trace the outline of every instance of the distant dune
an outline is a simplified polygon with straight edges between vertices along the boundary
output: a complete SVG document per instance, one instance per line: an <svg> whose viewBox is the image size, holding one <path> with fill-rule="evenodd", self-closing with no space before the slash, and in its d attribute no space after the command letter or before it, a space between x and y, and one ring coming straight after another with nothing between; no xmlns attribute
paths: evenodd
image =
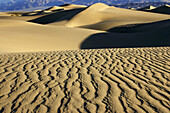
<svg viewBox="0 0 170 113"><path fill-rule="evenodd" d="M22 13L13 12L16 16L18 14L22 16L18 16L12 17L6 16L0 17L0 21L1 25L0 28L1 40L0 44L1 52L22 52L63 50L88 49L99 48L128 47L145 47L170 46L170 40L169 36L170 28L170 15L152 13L148 12L130 10L112 7L106 5L101 3L97 3L89 7L87 7L76 5L70 5L56 6L48 8L48 9ZM68 7L73 9L62 9ZM29 20L28 23L24 20ZM12 12L5 14L12 14ZM45 13L42 11L48 11ZM33 21L28 19L33 19Z"/></svg>
<svg viewBox="0 0 170 113"><path fill-rule="evenodd" d="M160 13L166 14L170 14L170 6L168 5L163 5L165 6L161 6L151 10L151 12Z"/></svg>
<svg viewBox="0 0 170 113"><path fill-rule="evenodd" d="M156 8L156 7L149 5L151 6L144 7L137 10L143 10L143 11L147 10L151 10Z"/></svg>
<svg viewBox="0 0 170 113"><path fill-rule="evenodd" d="M162 5L164 6L156 7L150 7L150 10L148 7L144 8L138 9L139 10L150 12L157 13L166 14L170 14L170 6L168 5Z"/></svg>
<svg viewBox="0 0 170 113"><path fill-rule="evenodd" d="M106 112L111 113L156 113L168 113L170 109L170 60L170 17L167 13L169 6L165 6L154 8L150 6L143 8L143 11L117 8L100 3L97 3L88 7L82 5L66 4L59 6L55 6L40 10L36 10L25 12L0 12L0 113L24 113L29 112L48 113L77 113L81 112L96 113L102 113ZM155 13L151 12L155 10ZM162 12L166 14L160 14Z"/></svg>
<svg viewBox="0 0 170 113"><path fill-rule="evenodd" d="M59 25L70 27L75 27L91 29L99 30L103 30L105 31L118 26L130 24L134 24L149 23L163 20L170 19L170 17L169 15L165 15L140 11L131 10L118 8L114 7L111 7L101 3L97 3L87 8L83 7L84 8L73 9L61 11L47 15L29 21L31 22L40 23L40 24Z"/></svg>
<svg viewBox="0 0 170 113"><path fill-rule="evenodd" d="M0 17L3 16L11 16L11 15L4 12L0 12Z"/></svg>
<svg viewBox="0 0 170 113"><path fill-rule="evenodd" d="M101 3L99 3L91 6L85 10L75 16L67 22L66 26L71 27L77 27L88 28L92 29L105 30L118 26L127 24L144 23L148 23L152 22L157 21L168 19L170 18L170 16L166 15L162 15L149 13L141 12L132 10L110 7Z"/></svg>

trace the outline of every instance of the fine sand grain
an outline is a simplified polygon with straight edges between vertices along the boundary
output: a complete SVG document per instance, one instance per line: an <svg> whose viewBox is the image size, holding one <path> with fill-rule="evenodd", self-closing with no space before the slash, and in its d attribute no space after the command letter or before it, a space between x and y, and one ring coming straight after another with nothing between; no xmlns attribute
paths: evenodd
<svg viewBox="0 0 170 113"><path fill-rule="evenodd" d="M79 50L71 51L49 52L23 53L18 53L0 54L0 112L6 113L13 112L19 113L22 112L37 112L41 113L48 112L52 113L61 112L73 113L84 112L98 113L109 112L114 112L121 113L125 112L130 113L136 112L141 113L145 112L149 113L153 113L157 112L162 113L168 113L170 109L170 87L170 47L160 47L156 48L147 48L103 49Z"/></svg>
<svg viewBox="0 0 170 113"><path fill-rule="evenodd" d="M106 113L169 113L170 109L170 15L146 12L147 8L150 11L164 12L168 11L169 6L163 6L158 8L154 8L150 6L145 8L146 10L142 11L133 10L111 7L101 3L98 3L88 7L81 5L68 4L51 7L47 9L28 12L0 12L0 113L47 113L45 112L54 113L86 113Z"/></svg>

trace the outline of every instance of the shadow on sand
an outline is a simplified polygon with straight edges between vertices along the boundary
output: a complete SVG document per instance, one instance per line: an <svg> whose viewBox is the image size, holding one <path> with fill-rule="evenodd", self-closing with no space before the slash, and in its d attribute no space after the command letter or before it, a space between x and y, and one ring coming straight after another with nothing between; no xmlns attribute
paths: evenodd
<svg viewBox="0 0 170 113"><path fill-rule="evenodd" d="M142 37L139 35L134 35L136 36L130 35L125 36L125 34L123 35L108 33L98 33L100 34L96 34L92 35L85 40L84 39L83 43L82 43L80 48L83 49L91 49L108 48L122 48L139 47L157 47L170 46L170 35L163 36L159 37L148 37L144 36Z"/></svg>
<svg viewBox="0 0 170 113"><path fill-rule="evenodd" d="M150 28L145 31L144 29L143 32L118 33L105 32L91 35L83 41L80 47L82 49L90 49L109 48L120 48L139 47L157 47L170 46L170 20L164 20L166 21L162 21L152 24L149 23L147 28L147 24L144 24L143 29ZM138 27L142 29L142 25L136 27L138 29ZM136 31L134 26L132 31ZM156 28L156 24L158 25ZM160 24L161 23L163 24Z"/></svg>
<svg viewBox="0 0 170 113"><path fill-rule="evenodd" d="M64 20L69 20L70 19L77 14L86 9L87 8L76 8L78 9L64 10L55 12L51 14L46 15L32 20L27 21L29 22L32 22L42 24L48 24L54 22L58 22Z"/></svg>

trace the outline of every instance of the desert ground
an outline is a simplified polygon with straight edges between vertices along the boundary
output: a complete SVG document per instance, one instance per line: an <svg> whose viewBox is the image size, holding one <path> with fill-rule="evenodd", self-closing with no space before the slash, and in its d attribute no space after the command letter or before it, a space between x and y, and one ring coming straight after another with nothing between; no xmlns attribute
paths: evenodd
<svg viewBox="0 0 170 113"><path fill-rule="evenodd" d="M44 113L48 112L53 113L58 113L62 112L71 113L81 112L94 113L102 113L106 112L111 113L145 113L169 113L170 109L170 17L169 13L170 6L166 5L157 8L150 6L140 9L135 10L131 9L122 9L100 3L97 3L90 6L67 4L59 6L55 6L42 10L37 10L29 12L0 12L0 112L5 113L32 113L30 112Z"/></svg>

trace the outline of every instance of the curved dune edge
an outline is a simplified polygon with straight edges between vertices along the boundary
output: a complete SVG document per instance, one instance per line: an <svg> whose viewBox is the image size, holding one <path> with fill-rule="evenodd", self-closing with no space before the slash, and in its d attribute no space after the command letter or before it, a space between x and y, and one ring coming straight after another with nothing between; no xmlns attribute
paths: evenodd
<svg viewBox="0 0 170 113"><path fill-rule="evenodd" d="M137 11L125 9L113 7L111 7L105 4L101 3L98 3L94 4L89 7L76 15L70 19L68 21L65 25L65 26L70 27L77 27L91 29L102 30L106 30L117 26L129 24L130 24L149 23L163 20L170 19L170 16L168 15L159 14L155 13L151 13L142 11Z"/></svg>
<svg viewBox="0 0 170 113"><path fill-rule="evenodd" d="M102 33L101 31L84 29L74 28L69 28L61 26L53 26L43 25L32 23L22 21L10 20L12 21L6 20L0 20L0 25L1 23L0 30L0 35L1 33L0 40L0 53L19 52L27 52L46 51L66 50L73 50L80 49L81 44L85 39L91 35L98 33Z"/></svg>
<svg viewBox="0 0 170 113"><path fill-rule="evenodd" d="M156 48L133 48L111 49L96 49L68 51L52 52L22 53L18 53L0 54L0 111L5 113L10 112L49 112L53 113L58 112L100 112L116 112L120 113L125 112L140 112L138 113L147 112L151 113L155 112L168 113L170 107L169 103L170 95L169 96L170 88L170 64L170 47L160 47Z"/></svg>

